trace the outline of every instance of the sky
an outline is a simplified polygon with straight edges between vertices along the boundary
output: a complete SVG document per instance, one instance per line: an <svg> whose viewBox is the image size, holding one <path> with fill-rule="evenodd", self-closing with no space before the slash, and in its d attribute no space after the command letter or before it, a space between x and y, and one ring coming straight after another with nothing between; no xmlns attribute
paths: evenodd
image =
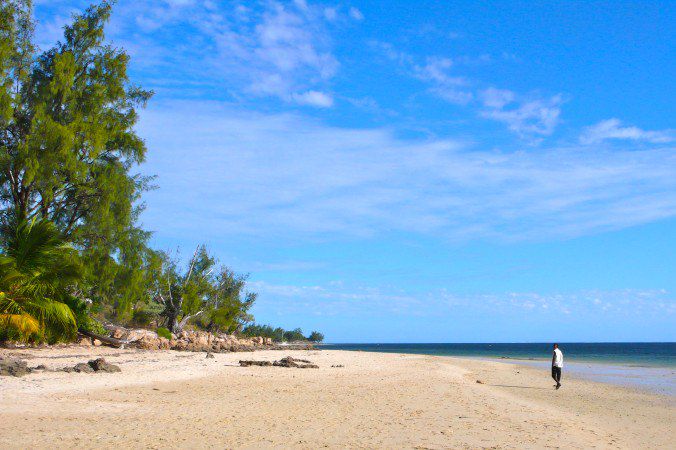
<svg viewBox="0 0 676 450"><path fill-rule="evenodd" d="M534 1L312 1L118 0L106 33L108 41L130 53L130 80L155 92L136 129L148 146L147 162L138 170L157 176L158 189L146 194L142 225L154 231L153 246L187 257L203 242L225 265L250 276L248 287L260 295L252 311L259 323L324 332L327 342L479 342L676 341L676 41L676 3L665 1ZM60 38L63 24L89 4L78 0L36 0L37 40L44 50Z"/></svg>

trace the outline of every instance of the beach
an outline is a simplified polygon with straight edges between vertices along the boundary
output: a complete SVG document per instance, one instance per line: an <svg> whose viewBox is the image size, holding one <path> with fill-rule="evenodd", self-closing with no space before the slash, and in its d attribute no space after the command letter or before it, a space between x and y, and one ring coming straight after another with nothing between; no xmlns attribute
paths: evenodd
<svg viewBox="0 0 676 450"><path fill-rule="evenodd" d="M19 378L0 377L0 448L41 448L369 448L672 448L675 440L676 404L673 397L642 390L566 376L565 368L562 389L556 391L546 369L512 363L437 356L328 350L282 351L259 351L251 353L221 353L207 359L203 353L68 347L47 349L1 350L0 354L24 357L32 368L42 363L49 368L61 368L101 356L122 369L121 374L41 372ZM307 359L318 365L319 369L272 367L239 367L239 360L277 360L285 356Z"/></svg>

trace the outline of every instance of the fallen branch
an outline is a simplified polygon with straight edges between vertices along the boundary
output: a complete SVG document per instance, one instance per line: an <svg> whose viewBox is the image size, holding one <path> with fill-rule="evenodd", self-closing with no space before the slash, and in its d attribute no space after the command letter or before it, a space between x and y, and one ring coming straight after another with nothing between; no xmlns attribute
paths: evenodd
<svg viewBox="0 0 676 450"><path fill-rule="evenodd" d="M97 339L103 343L117 348L123 348L132 341L127 340L122 340L100 335L89 331L80 329L78 331L79 333L92 338Z"/></svg>

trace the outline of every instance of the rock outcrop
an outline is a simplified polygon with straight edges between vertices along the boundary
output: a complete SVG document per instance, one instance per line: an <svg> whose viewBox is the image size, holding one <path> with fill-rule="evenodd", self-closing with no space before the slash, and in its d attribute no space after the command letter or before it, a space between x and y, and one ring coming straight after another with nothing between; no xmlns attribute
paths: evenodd
<svg viewBox="0 0 676 450"><path fill-rule="evenodd" d="M22 360L13 358L0 358L0 376L11 376L20 377L30 373L31 371L26 362Z"/></svg>

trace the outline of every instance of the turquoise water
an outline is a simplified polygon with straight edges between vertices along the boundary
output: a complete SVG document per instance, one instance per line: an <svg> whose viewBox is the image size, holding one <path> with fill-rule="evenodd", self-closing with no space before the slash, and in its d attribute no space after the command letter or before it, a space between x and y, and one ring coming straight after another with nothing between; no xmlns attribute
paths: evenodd
<svg viewBox="0 0 676 450"><path fill-rule="evenodd" d="M332 349L383 352L422 354L428 355L478 357L512 359L537 360L551 360L552 343L461 343L389 344L324 344L321 348ZM590 362L612 364L617 364L636 367L653 367L676 368L676 342L667 342L665 343L559 343L566 362Z"/></svg>
<svg viewBox="0 0 676 450"><path fill-rule="evenodd" d="M676 396L676 342L666 343L559 343L560 347L564 354L564 378L570 374L591 380L641 388L668 395ZM550 365L552 348L551 343L495 343L491 344L323 344L322 348L327 349L418 354L444 356L481 358L532 365L543 369L543 376L547 376Z"/></svg>

